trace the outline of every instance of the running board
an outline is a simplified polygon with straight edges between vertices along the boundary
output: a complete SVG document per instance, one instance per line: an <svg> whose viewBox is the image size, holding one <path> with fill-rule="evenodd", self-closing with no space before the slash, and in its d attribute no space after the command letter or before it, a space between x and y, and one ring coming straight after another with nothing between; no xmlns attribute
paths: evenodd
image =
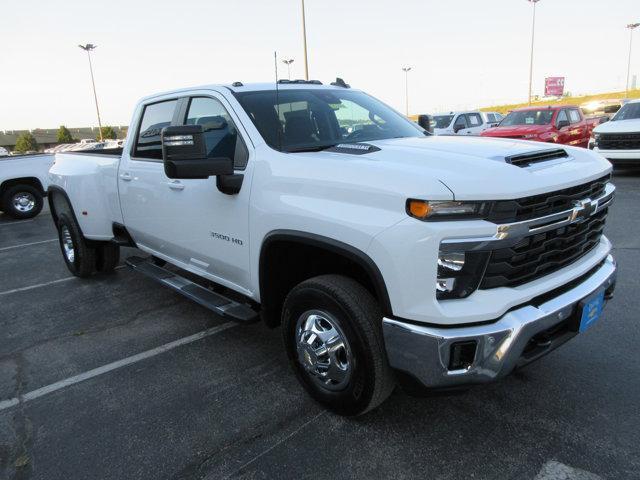
<svg viewBox="0 0 640 480"><path fill-rule="evenodd" d="M209 290L175 273L153 264L149 259L140 257L133 256L126 259L126 264L134 270L139 272L151 278L183 295L204 307L209 309L220 315L228 318L232 320L244 323L251 323L259 320L259 314L247 305L239 303L224 296Z"/></svg>

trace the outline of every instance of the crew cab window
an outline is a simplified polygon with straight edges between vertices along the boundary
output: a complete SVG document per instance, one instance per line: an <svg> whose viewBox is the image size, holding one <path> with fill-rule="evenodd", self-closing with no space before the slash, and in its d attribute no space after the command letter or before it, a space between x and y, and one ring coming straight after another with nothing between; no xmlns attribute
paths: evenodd
<svg viewBox="0 0 640 480"><path fill-rule="evenodd" d="M581 118L580 114L577 110L573 109L571 110L569 110L569 114L570 120L572 124L581 122L582 119Z"/></svg>
<svg viewBox="0 0 640 480"><path fill-rule="evenodd" d="M245 168L248 160L248 151L233 121L225 107L216 99L209 97L193 97L190 102L186 120L186 125L202 125L203 133L208 158L215 158L222 157L234 159L234 168L239 169Z"/></svg>
<svg viewBox="0 0 640 480"><path fill-rule="evenodd" d="M566 110L561 110L558 115L556 121L556 125L557 125L562 121L568 122L569 121Z"/></svg>
<svg viewBox="0 0 640 480"><path fill-rule="evenodd" d="M162 151L160 135L162 128L171 125L172 120L177 103L177 99L168 101L156 103L145 106L143 111L133 157L162 160Z"/></svg>
<svg viewBox="0 0 640 480"><path fill-rule="evenodd" d="M473 127L481 126L483 123L483 121L480 115L480 114L475 113L471 113L466 115L467 116L467 120L470 128Z"/></svg>
<svg viewBox="0 0 640 480"><path fill-rule="evenodd" d="M490 123L495 123L497 121L495 115L491 113L487 114L487 122Z"/></svg>

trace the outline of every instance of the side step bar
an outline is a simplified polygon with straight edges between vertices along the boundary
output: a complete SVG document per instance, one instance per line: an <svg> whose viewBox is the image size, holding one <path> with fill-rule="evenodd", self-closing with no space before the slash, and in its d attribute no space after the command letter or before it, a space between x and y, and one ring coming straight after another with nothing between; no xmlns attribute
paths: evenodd
<svg viewBox="0 0 640 480"><path fill-rule="evenodd" d="M139 272L178 292L206 308L211 310L220 315L239 322L246 323L254 322L259 320L259 316L257 312L247 305L239 303L224 296L209 290L175 273L153 264L149 259L140 257L133 256L126 259L126 264L134 270Z"/></svg>

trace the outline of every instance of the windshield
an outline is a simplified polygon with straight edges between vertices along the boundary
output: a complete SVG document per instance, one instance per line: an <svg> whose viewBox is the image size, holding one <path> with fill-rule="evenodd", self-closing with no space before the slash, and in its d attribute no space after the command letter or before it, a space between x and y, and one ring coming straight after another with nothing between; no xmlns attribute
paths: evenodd
<svg viewBox="0 0 640 480"><path fill-rule="evenodd" d="M442 128L447 128L450 124L454 116L452 115L438 115L433 117L433 128L444 129Z"/></svg>
<svg viewBox="0 0 640 480"><path fill-rule="evenodd" d="M276 98L276 91L257 91L235 94L239 101L266 142L274 149L287 152L324 149L340 143L363 142L393 138L412 137L421 137L425 135L424 130L372 97L362 92L336 89L284 89L279 91Z"/></svg>
<svg viewBox="0 0 640 480"><path fill-rule="evenodd" d="M554 111L547 109L543 109L541 110L533 110L515 111L511 112L504 118L500 124L500 126L531 125L547 125L551 123L553 117Z"/></svg>
<svg viewBox="0 0 640 480"><path fill-rule="evenodd" d="M620 109L612 119L612 121L628 120L635 119L640 119L640 102L636 103L629 103L624 105Z"/></svg>

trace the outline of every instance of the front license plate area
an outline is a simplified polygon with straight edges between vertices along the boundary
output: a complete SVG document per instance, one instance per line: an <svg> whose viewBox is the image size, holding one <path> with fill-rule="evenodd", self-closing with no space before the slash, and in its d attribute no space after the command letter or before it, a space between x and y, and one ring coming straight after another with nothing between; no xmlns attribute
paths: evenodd
<svg viewBox="0 0 640 480"><path fill-rule="evenodd" d="M579 322L578 327L578 332L584 332L597 322L601 315L604 305L604 290L600 290L592 294L579 302L577 310Z"/></svg>

